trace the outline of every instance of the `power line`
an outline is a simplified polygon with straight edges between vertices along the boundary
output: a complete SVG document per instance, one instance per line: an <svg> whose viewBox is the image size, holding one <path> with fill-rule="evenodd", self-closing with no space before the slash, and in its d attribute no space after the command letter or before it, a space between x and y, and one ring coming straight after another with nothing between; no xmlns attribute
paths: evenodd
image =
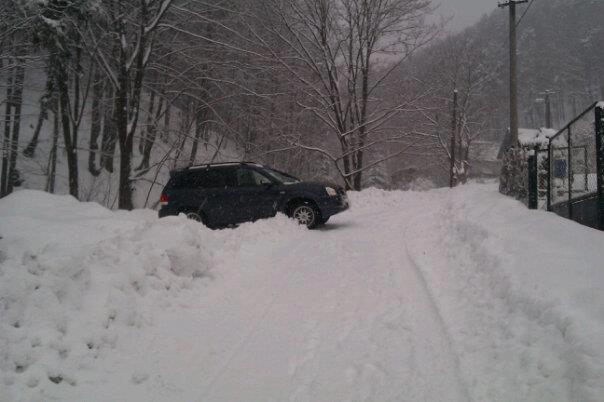
<svg viewBox="0 0 604 402"><path fill-rule="evenodd" d="M523 19L526 15L533 4L534 2L534 0L531 0L529 4L522 15L521 16L518 21L516 25L518 27L522 21Z"/></svg>

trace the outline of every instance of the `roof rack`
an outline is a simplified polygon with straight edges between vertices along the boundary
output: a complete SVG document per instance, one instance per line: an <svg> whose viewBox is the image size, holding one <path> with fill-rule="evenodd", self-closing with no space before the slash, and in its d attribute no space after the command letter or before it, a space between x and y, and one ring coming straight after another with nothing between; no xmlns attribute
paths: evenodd
<svg viewBox="0 0 604 402"><path fill-rule="evenodd" d="M228 166L247 165L264 166L258 163L246 161L241 161L237 162L228 162L208 163L184 167L171 170L170 173L171 174L187 171L189 170L204 169L212 167Z"/></svg>
<svg viewBox="0 0 604 402"><path fill-rule="evenodd" d="M244 163L242 162L221 162L219 163L210 163L195 165L191 165L183 168L182 170L197 169L213 167L217 166L221 166L240 165Z"/></svg>
<svg viewBox="0 0 604 402"><path fill-rule="evenodd" d="M187 166L182 170L191 169L206 168L210 167L221 166L242 165L250 164L251 165L261 165L255 162L243 161L239 161L237 162L225 162L211 163L207 163L196 165Z"/></svg>

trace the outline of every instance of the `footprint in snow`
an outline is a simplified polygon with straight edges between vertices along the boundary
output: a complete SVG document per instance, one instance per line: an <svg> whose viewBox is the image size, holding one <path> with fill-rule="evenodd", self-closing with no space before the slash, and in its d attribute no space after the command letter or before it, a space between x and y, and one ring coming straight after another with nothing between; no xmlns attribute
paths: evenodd
<svg viewBox="0 0 604 402"><path fill-rule="evenodd" d="M146 381L149 377L149 375L145 373L134 373L132 376L132 382L135 384L140 384Z"/></svg>

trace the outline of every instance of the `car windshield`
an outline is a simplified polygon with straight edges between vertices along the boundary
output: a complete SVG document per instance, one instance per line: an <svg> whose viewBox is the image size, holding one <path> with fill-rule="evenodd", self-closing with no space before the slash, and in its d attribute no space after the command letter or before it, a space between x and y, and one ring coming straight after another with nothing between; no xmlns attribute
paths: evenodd
<svg viewBox="0 0 604 402"><path fill-rule="evenodd" d="M264 168L263 171L267 174L281 183L285 184L290 183L296 183L300 181L299 179L293 176L277 171L268 168Z"/></svg>

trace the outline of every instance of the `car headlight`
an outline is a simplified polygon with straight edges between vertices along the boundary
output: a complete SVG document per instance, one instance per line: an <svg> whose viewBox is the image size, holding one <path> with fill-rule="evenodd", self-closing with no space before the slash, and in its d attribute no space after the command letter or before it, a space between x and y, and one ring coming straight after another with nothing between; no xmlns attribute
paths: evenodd
<svg viewBox="0 0 604 402"><path fill-rule="evenodd" d="M329 196L333 197L337 195L337 191L333 188L329 187L325 187L326 192L328 195Z"/></svg>

